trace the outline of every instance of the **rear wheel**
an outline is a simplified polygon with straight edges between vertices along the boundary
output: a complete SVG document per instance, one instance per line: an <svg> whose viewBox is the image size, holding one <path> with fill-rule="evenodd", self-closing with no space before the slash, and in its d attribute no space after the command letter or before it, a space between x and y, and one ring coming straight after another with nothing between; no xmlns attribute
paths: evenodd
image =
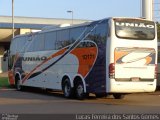
<svg viewBox="0 0 160 120"><path fill-rule="evenodd" d="M76 98L80 100L83 100L86 96L87 98L87 94L89 97L89 94L85 93L84 92L84 86L82 81L77 81L75 86Z"/></svg>
<svg viewBox="0 0 160 120"><path fill-rule="evenodd" d="M71 98L73 96L73 92L69 79L68 78L63 82L62 89L63 89L64 97L69 98Z"/></svg>
<svg viewBox="0 0 160 120"><path fill-rule="evenodd" d="M124 94L118 93L114 93L113 95L115 99L122 99L126 96Z"/></svg>

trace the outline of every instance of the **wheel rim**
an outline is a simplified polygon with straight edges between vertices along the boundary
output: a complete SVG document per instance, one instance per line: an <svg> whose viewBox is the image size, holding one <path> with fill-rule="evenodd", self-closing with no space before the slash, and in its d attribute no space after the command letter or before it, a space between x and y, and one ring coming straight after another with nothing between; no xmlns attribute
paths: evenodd
<svg viewBox="0 0 160 120"><path fill-rule="evenodd" d="M77 88L77 95L80 96L82 95L84 90L82 85L78 85Z"/></svg>
<svg viewBox="0 0 160 120"><path fill-rule="evenodd" d="M20 80L18 80L17 83L17 90L20 90L21 89Z"/></svg>
<svg viewBox="0 0 160 120"><path fill-rule="evenodd" d="M68 97L70 93L71 88L70 87L66 82L64 89L65 96Z"/></svg>

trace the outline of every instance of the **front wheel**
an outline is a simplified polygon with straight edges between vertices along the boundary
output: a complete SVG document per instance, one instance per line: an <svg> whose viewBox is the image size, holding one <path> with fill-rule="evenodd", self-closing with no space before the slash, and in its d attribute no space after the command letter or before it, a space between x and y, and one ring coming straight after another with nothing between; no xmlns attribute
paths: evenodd
<svg viewBox="0 0 160 120"><path fill-rule="evenodd" d="M16 83L16 87L17 91L21 91L22 89L21 83L20 79L17 79Z"/></svg>
<svg viewBox="0 0 160 120"><path fill-rule="evenodd" d="M126 96L124 94L118 93L114 93L113 95L115 99L122 99Z"/></svg>

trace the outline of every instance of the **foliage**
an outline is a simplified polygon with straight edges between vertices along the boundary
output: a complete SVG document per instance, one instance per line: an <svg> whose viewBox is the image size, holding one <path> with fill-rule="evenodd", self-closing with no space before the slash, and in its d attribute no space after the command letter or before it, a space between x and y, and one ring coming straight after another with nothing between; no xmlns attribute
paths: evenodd
<svg viewBox="0 0 160 120"><path fill-rule="evenodd" d="M0 88L7 87L9 87L8 78L6 77L0 77Z"/></svg>

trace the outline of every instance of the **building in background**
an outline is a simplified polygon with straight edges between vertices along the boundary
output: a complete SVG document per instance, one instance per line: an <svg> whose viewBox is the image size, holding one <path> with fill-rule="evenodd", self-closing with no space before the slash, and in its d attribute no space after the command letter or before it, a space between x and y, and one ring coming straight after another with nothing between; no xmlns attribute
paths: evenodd
<svg viewBox="0 0 160 120"><path fill-rule="evenodd" d="M47 26L57 26L61 25L72 24L72 20L71 19L67 19L49 18L41 18L23 17L15 17L14 20L15 25L14 28L15 28L14 31L15 35L17 35L24 34L30 32L34 32L43 28ZM12 37L12 17L8 16L0 16L0 73L4 71L6 71L6 64L8 64L3 61L3 55L5 51L9 49L10 44ZM89 22L89 20L84 20L74 19L73 22L75 24L79 24L87 22Z"/></svg>

